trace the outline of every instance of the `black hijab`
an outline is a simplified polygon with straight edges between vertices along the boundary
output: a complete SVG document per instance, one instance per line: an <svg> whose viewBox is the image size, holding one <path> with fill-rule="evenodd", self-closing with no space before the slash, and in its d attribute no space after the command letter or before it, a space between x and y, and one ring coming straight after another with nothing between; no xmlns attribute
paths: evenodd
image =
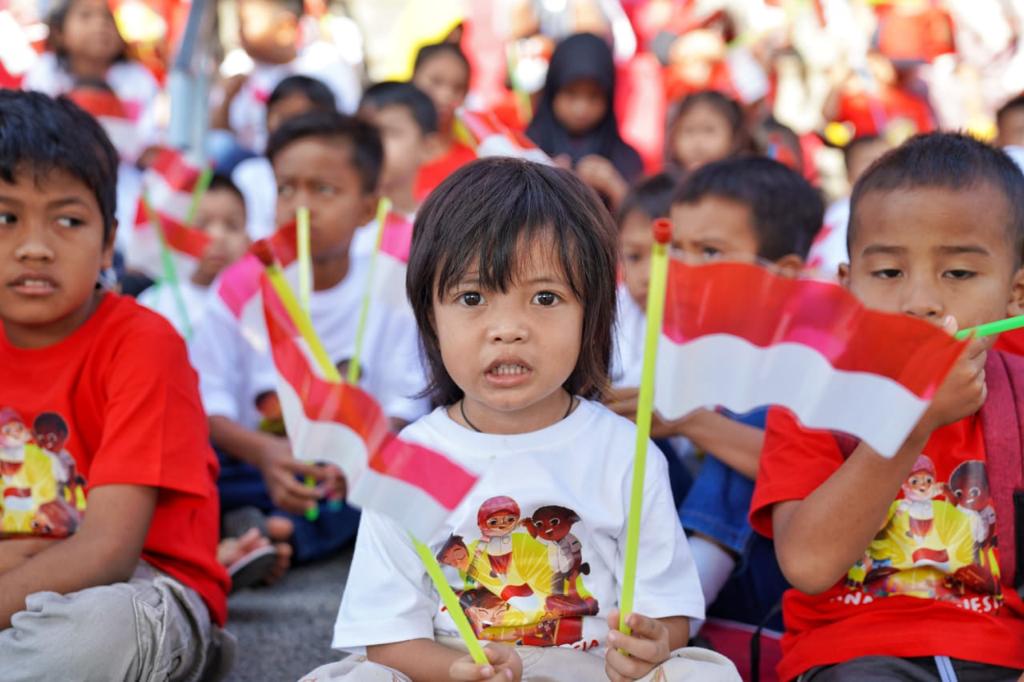
<svg viewBox="0 0 1024 682"><path fill-rule="evenodd" d="M586 155L596 154L608 159L629 183L638 178L642 171L642 161L638 153L621 138L614 112L613 101L615 82L615 69L611 49L605 41L594 34L580 33L567 37L556 48L551 59L542 96L534 116L526 131L527 136L551 157L567 154L574 164ZM556 93L562 88L574 82L586 79L595 81L605 93L607 106L604 118L590 131L580 136L572 135L555 119L553 104Z"/></svg>

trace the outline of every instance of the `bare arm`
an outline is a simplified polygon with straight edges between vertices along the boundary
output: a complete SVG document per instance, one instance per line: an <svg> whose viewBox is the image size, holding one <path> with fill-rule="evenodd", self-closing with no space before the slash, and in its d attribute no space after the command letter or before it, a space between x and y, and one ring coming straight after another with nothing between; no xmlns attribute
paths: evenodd
<svg viewBox="0 0 1024 682"><path fill-rule="evenodd" d="M157 488L133 485L108 485L95 488L88 496L88 511L77 533L67 539L54 543L0 576L0 629L9 627L12 615L24 609L26 596L41 591L52 591L64 594L92 587L128 581L137 566L157 501Z"/></svg>
<svg viewBox="0 0 1024 682"><path fill-rule="evenodd" d="M699 410L680 421L673 432L688 438L703 451L711 453L721 461L748 478L756 480L761 451L764 441L764 430L735 421L721 414L711 410Z"/></svg>
<svg viewBox="0 0 1024 682"><path fill-rule="evenodd" d="M453 663L463 657L463 653L428 639L415 639L406 641L366 647L369 660L402 672L417 682L446 682L451 679L450 670Z"/></svg>

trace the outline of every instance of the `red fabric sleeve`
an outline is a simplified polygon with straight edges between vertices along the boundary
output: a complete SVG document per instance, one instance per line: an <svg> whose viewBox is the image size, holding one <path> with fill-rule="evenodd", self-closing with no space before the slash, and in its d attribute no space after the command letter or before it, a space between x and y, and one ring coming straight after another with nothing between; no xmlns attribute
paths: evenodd
<svg viewBox="0 0 1024 682"><path fill-rule="evenodd" d="M771 511L774 504L785 501L803 499L832 475L843 464L843 457L834 438L829 432L803 429L788 410L773 407L768 412L765 431L765 439L760 460L758 475L751 504L750 521L753 528L759 533L769 538L773 536Z"/></svg>
<svg viewBox="0 0 1024 682"><path fill-rule="evenodd" d="M151 486L186 494L207 497L210 493L208 464L209 446L206 420L199 398L196 376L189 363L183 340L159 318L139 315L132 318L134 329L120 339L103 368L103 389L107 398L100 443L90 468L89 479L90 487L108 484L127 484Z"/></svg>

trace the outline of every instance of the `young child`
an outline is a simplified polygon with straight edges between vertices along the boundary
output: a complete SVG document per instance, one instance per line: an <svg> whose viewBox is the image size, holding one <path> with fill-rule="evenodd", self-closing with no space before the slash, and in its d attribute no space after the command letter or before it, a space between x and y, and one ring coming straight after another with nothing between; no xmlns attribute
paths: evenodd
<svg viewBox="0 0 1024 682"><path fill-rule="evenodd" d="M469 87L471 73L469 61L456 43L444 42L423 46L417 54L411 82L430 97L437 111L438 133L433 157L421 167L416 184L416 200L421 203L436 186L455 170L476 158L472 149L454 138L455 111L464 103Z"/></svg>
<svg viewBox="0 0 1024 682"><path fill-rule="evenodd" d="M808 259L808 269L821 276L829 279L838 277L838 266L847 261L847 228L850 210L850 196L844 196L831 204L825 214L822 228L812 245ZM885 138L874 136L861 136L850 141L843 149L847 180L852 187L869 166L892 147Z"/></svg>
<svg viewBox="0 0 1024 682"><path fill-rule="evenodd" d="M0 91L0 320L0 361L4 379L0 384L0 616L0 656L5 680L74 679L194 679L218 676L234 645L219 629L225 621L227 577L215 556L218 534L217 463L207 441L204 416L183 341L163 319L132 301L96 287L101 270L111 264L114 235L116 152L96 122L70 102L36 93Z"/></svg>
<svg viewBox="0 0 1024 682"><path fill-rule="evenodd" d="M139 161L141 151L159 142L157 111L160 88L152 74L140 64L128 58L125 42L119 33L107 0L66 0L57 4L49 19L48 51L42 55L25 77L23 88L55 96L69 93L82 81L97 81L109 84L124 108L128 118L135 125L135 139L132 145L133 155L125 159L129 164Z"/></svg>
<svg viewBox="0 0 1024 682"><path fill-rule="evenodd" d="M432 154L438 135L438 116L432 100L412 83L389 81L376 84L367 89L360 104L359 115L377 127L381 134L385 156L379 187L381 194L391 200L393 208L397 211L410 216L414 214L419 203L416 190L420 169Z"/></svg>
<svg viewBox="0 0 1024 682"><path fill-rule="evenodd" d="M481 476L477 486L449 518L446 530L426 540L449 566L447 576L481 639L515 646L488 645L489 666L478 666L459 647L452 621L443 610L405 533L382 515L364 511L354 560L335 627L333 646L367 653L315 672L312 679L345 679L566 680L682 679L738 679L731 663L707 650L685 650L689 618L700 618L703 609L696 574L675 514L661 457L649 459L645 487L636 610L629 618L634 635L626 636L616 630L626 521L636 429L592 400L606 383L615 306L616 231L610 217L586 187L569 172L519 160L494 158L477 161L452 174L428 199L417 218L406 283L431 369L431 394L439 408L402 432L405 439L438 449Z"/></svg>
<svg viewBox="0 0 1024 682"><path fill-rule="evenodd" d="M1012 146L1017 147L1024 147L1024 94L1023 94L1009 100L1000 107L996 115L996 120L998 132L996 143L1002 147Z"/></svg>
<svg viewBox="0 0 1024 682"><path fill-rule="evenodd" d="M755 410L742 417L703 409L672 424L658 424L658 432L687 437L708 454L679 512L682 523L689 533L704 595L712 615L758 625L776 604L787 585L779 570L771 544L755 535L747 520L763 435L765 410ZM757 156L716 161L697 170L680 186L674 198L671 212L676 249L687 259L698 261L759 259L784 274L794 276L799 273L813 236L820 225L825 206L818 192L799 173L778 162Z"/></svg>
<svg viewBox="0 0 1024 682"><path fill-rule="evenodd" d="M185 322L182 318L177 297L179 293L189 316L189 323L195 327L200 325L206 310L206 302L210 286L221 271L242 257L248 249L249 241L246 231L246 215L244 199L238 187L226 176L214 175L206 192L200 201L196 212L195 227L210 235L211 241L190 278L179 282L177 294L169 284L158 283L146 289L138 298L141 304L161 314L182 334L185 329Z"/></svg>
<svg viewBox="0 0 1024 682"><path fill-rule="evenodd" d="M257 156L240 161L230 175L244 196L247 219L247 232L254 241L268 236L276 230L276 182L271 164L265 156ZM334 95L324 83L308 76L296 75L283 78L271 92L266 102L266 129L271 136L287 119L312 111L334 111L336 107Z"/></svg>
<svg viewBox="0 0 1024 682"><path fill-rule="evenodd" d="M610 48L604 40L596 35L584 33L570 36L561 42L552 54L543 94L526 134L541 149L563 165L572 167L586 183L598 191L613 208L617 207L628 191L629 184L639 178L642 171L642 161L638 153L621 137L613 108L615 84L615 69Z"/></svg>
<svg viewBox="0 0 1024 682"><path fill-rule="evenodd" d="M787 412L770 411L750 520L758 531L775 538L780 564L794 587L783 601L786 630L779 672L781 678L820 681L873 679L1018 680L1024 667L1024 608L1014 587L1015 543L1021 532L1019 509L1014 533L1014 495L1023 488L1020 446L1016 438L1021 411L1016 388L1024 374L1018 358L987 350L992 339L974 339L968 345L907 440L892 459L884 459L864 444L801 428ZM1024 297L1024 271L1020 271L1024 231L1024 176L1005 154L969 137L950 133L918 136L884 156L861 177L853 191L848 239L850 262L841 269L841 281L866 307L921 319L952 332L1020 313Z"/></svg>
<svg viewBox="0 0 1024 682"><path fill-rule="evenodd" d="M707 90L688 95L669 114L665 140L665 169L678 175L689 173L708 163L727 158L747 149L750 144L745 130L743 110L738 102L717 91Z"/></svg>
<svg viewBox="0 0 1024 682"><path fill-rule="evenodd" d="M355 534L358 515L352 509L329 504L320 505L318 520L310 522L302 515L327 494L326 489L344 491L344 481L336 469L305 464L294 457L285 437L259 429L262 419L259 407L276 388L275 369L261 330L245 329L221 298L215 295L191 346L192 360L199 373L201 393L209 419L212 444L222 453L221 490L224 510L253 506L278 517L277 532L268 527L270 539L278 541L291 534L296 562L304 562L334 552ZM312 112L286 121L271 137L266 151L278 182L277 223L292 221L300 205L310 209L313 289L309 311L316 331L335 364L347 362L354 353L357 323L367 281L368 259L351 252L350 245L354 231L374 216L383 151L378 131L368 124L335 112ZM406 311L394 311L383 305L371 305L363 347L361 384L379 400L390 417L410 422L425 412L425 402L414 398L425 386L414 321ZM252 270L243 261L221 276L241 285ZM313 476L323 484L316 489L304 486L295 476Z"/></svg>

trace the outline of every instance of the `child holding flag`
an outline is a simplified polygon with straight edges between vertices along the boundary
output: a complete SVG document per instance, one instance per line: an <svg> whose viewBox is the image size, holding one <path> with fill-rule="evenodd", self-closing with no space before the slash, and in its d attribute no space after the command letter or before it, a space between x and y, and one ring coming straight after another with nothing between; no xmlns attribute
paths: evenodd
<svg viewBox="0 0 1024 682"><path fill-rule="evenodd" d="M254 506L275 517L267 532L275 542L291 536L296 562L308 561L335 551L355 535L358 513L338 502L319 504L324 498L344 495L344 480L335 468L316 466L301 461L281 435L261 426L274 423L275 370L267 345L259 292L261 265L250 255L223 273L191 348L193 362L201 377L200 388L210 424L212 444L222 453L223 473L220 481L224 510ZM353 233L374 215L383 151L378 132L370 125L335 112L313 112L286 121L271 137L266 151L278 183L277 221L282 225L294 219L300 206L309 209L312 288L309 315L333 363L342 365L355 355L358 322L367 284L368 257L350 252ZM389 417L400 422L410 422L425 412L425 402L414 398L425 386L414 324L409 312L382 305L370 305L363 346L361 384L381 403ZM284 270L296 291L299 265L293 257ZM270 240L285 241L294 254L295 237L284 228ZM320 483L316 487L305 486L298 477L311 477ZM317 507L318 515L314 521L303 515Z"/></svg>
<svg viewBox="0 0 1024 682"><path fill-rule="evenodd" d="M138 297L139 302L164 316L183 335L186 327L176 296L180 295L191 325L198 326L206 310L206 301L210 287L220 272L243 256L250 244L246 231L246 213L244 199L238 187L226 176L214 175L207 189L198 202L195 218L195 227L210 237L210 242L196 264L191 276L176 283L159 282L148 288ZM178 294L171 289L178 286Z"/></svg>
<svg viewBox="0 0 1024 682"><path fill-rule="evenodd" d="M441 607L407 534L385 515L365 510L332 645L367 654L316 670L310 679L594 680L670 679L739 680L733 665L710 650L685 649L689 619L702 617L703 605L695 569L675 513L663 458L653 457L644 480L636 611L628 615L631 636L616 630L628 511L635 426L592 401L607 383L615 305L616 239L613 221L591 191L567 171L519 160L494 158L476 161L456 171L431 194L417 218L406 284L431 368L431 396L440 407L402 432L402 439L441 451L480 479L435 537L421 538L436 553L477 637L489 641L486 665L476 664L460 647L451 618Z"/></svg>
<svg viewBox="0 0 1024 682"><path fill-rule="evenodd" d="M163 318L97 286L100 271L112 262L117 154L98 124L73 104L36 93L0 91L0 330L0 500L0 652L4 680L77 679L216 679L226 659L221 660L228 577L214 555L218 538L217 462L208 444L196 382L183 342Z"/></svg>
<svg viewBox="0 0 1024 682"><path fill-rule="evenodd" d="M909 436L891 459L882 457L863 442L801 427L788 413L771 410L750 518L756 530L774 538L780 564L794 587L783 600L786 629L779 677L820 682L869 679L1018 680L1024 667L1024 606L1013 582L1020 577L1022 454L1020 442L1023 367L1019 358L990 351L991 337L971 339ZM951 332L1019 314L1024 300L1024 270L1020 269L1024 236L1024 175L1005 154L962 134L936 134L915 137L874 164L859 180L853 191L848 239L850 261L839 271L843 283L866 307L920 319Z"/></svg>

